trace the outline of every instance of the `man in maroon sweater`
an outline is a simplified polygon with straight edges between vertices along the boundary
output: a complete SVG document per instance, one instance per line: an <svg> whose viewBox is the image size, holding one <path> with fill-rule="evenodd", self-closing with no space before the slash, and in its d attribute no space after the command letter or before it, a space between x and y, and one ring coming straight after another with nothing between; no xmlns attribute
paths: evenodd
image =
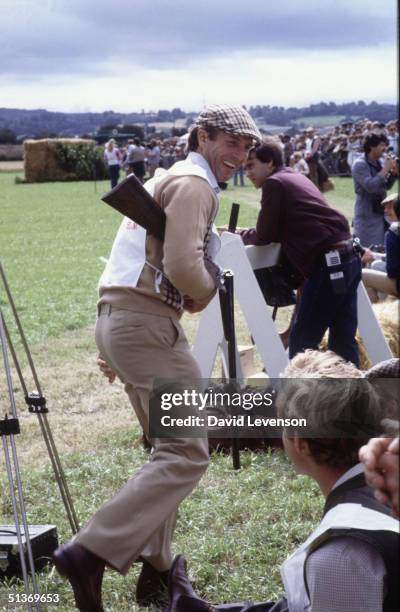
<svg viewBox="0 0 400 612"><path fill-rule="evenodd" d="M330 207L322 194L308 178L284 166L281 145L272 138L266 138L262 144L251 151L246 166L247 175L257 188L262 188L261 208L255 228L240 231L244 244L263 245L273 242L279 243L290 262L305 280L296 318L291 330L289 342L289 358L308 348L316 349L325 333L329 328L329 349L358 366L359 358L355 335L357 327L357 289L361 276L361 265L359 257L354 253L347 220L341 213Z"/></svg>

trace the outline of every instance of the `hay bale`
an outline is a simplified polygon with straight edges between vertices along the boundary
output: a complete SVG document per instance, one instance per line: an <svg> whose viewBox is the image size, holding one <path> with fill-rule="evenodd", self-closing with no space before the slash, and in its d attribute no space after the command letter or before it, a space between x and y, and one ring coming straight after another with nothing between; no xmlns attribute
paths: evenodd
<svg viewBox="0 0 400 612"><path fill-rule="evenodd" d="M393 300L389 299L382 302L371 305L377 317L382 330L392 352L394 357L400 357L399 344L399 300ZM358 331L356 338L359 346L360 362L360 370L368 370L373 364L368 356L365 346ZM320 345L321 350L327 350L327 336L325 336Z"/></svg>
<svg viewBox="0 0 400 612"><path fill-rule="evenodd" d="M85 139L44 139L40 140L28 140L24 141L24 160L25 182L36 182L55 181L76 180L76 176L74 171L64 169L61 165L57 157L56 152L57 144L69 145L90 144L94 144L94 141Z"/></svg>
<svg viewBox="0 0 400 612"><path fill-rule="evenodd" d="M399 311L400 301L398 300L387 299L387 300L372 305L374 311L377 317L382 330L394 357L400 357L399 344ZM366 354L365 348L360 339L358 344L362 344L362 348L364 353L361 369L368 369L373 365ZM362 354L360 349L360 359Z"/></svg>

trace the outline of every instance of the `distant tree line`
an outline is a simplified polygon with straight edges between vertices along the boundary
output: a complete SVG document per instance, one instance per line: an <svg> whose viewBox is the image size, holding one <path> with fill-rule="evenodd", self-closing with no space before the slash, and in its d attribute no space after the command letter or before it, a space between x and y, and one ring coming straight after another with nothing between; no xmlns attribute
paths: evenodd
<svg viewBox="0 0 400 612"><path fill-rule="evenodd" d="M30 138L44 138L60 136L78 136L88 135L92 137L97 132L106 133L108 128L120 130L121 126L125 127L135 125L143 132L144 124L146 135L155 132L149 124L153 123L170 122L174 123L177 119L187 118L190 124L190 118L197 113L186 113L179 108L147 112L143 111L131 113L118 113L108 110L101 113L70 113L52 112L42 109L32 110L0 108L0 138L4 129L9 132L3 136L7 139L14 137L19 139Z"/></svg>
<svg viewBox="0 0 400 612"><path fill-rule="evenodd" d="M109 110L102 113L68 113L50 112L43 109L31 110L0 108L0 143L11 143L28 137L84 136L92 137L100 133L100 140L109 138L114 129L118 135L123 133L136 135L140 138L150 136L156 130L149 124L168 122L173 123L179 119L186 119L186 126L191 124L196 112L187 113L178 108L146 112L118 113ZM397 117L399 108L393 104L381 104L375 101L368 103L361 100L338 105L334 102L321 102L300 108L264 105L251 106L247 109L253 117L269 124L289 126L295 121L305 117L325 115L329 116L342 115L348 117L367 117L372 120L386 122ZM174 134L178 135L183 130L173 125Z"/></svg>
<svg viewBox="0 0 400 612"><path fill-rule="evenodd" d="M278 106L251 106L247 109L254 118L262 119L266 123L285 126L303 117L343 115L347 117L355 117L368 118L374 121L378 121L387 122L397 117L398 107L393 104L381 104L374 101L370 103L366 103L362 100L341 104L333 102L321 102L304 107L299 108L293 107L286 108Z"/></svg>

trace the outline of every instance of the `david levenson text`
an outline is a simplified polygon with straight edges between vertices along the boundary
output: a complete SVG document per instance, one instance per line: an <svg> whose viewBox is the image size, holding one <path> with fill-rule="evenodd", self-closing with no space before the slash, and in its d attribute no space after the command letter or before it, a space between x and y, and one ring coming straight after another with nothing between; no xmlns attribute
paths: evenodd
<svg viewBox="0 0 400 612"><path fill-rule="evenodd" d="M254 417L250 415L244 415L225 417L218 417L214 415L207 415L207 417L189 415L183 418L176 418L169 415L165 415L161 417L161 425L165 427L256 427L307 427L307 419L287 418Z"/></svg>

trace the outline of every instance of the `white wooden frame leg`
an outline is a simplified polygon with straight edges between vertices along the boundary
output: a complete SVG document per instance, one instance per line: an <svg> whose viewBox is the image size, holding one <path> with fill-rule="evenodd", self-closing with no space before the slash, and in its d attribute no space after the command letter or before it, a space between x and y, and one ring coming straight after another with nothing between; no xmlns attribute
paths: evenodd
<svg viewBox="0 0 400 612"><path fill-rule="evenodd" d="M379 322L374 311L363 282L360 282L357 294L358 322L358 329L366 348L369 357L373 365L382 361L392 358L393 356L385 337L379 324Z"/></svg>

